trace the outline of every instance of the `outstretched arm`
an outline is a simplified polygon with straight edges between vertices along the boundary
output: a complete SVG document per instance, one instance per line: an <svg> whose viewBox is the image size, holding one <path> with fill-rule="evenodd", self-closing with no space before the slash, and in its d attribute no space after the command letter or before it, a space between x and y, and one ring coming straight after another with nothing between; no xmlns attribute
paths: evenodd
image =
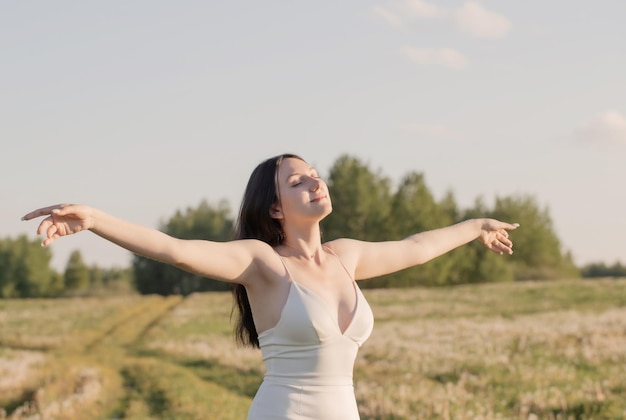
<svg viewBox="0 0 626 420"><path fill-rule="evenodd" d="M413 266L425 263L462 245L478 239L490 250L499 254L512 254L512 242L507 231L516 229L519 225L502 222L494 219L472 219L451 226L415 234L399 241L371 242L342 239L333 242L332 246L342 257L347 262L353 264L356 279L365 279L392 273Z"/></svg>
<svg viewBox="0 0 626 420"><path fill-rule="evenodd" d="M44 236L43 246L49 245L61 237L89 230L105 239L139 255L166 263L197 274L226 281L240 281L243 273L250 269L259 253L265 252L262 242L254 241L217 242L198 240L183 240L172 237L160 231L139 225L114 217L99 210L87 206L62 204L39 209L25 215L22 219L29 220L39 217L45 217L39 224L37 233Z"/></svg>

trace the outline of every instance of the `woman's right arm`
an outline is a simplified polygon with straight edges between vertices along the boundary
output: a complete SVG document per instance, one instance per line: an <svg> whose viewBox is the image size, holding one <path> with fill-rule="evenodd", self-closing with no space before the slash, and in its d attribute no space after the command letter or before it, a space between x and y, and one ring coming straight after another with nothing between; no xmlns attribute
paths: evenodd
<svg viewBox="0 0 626 420"><path fill-rule="evenodd" d="M271 249L261 241L247 240L224 242L218 242L199 240L184 240L175 238L160 231L132 223L112 216L99 210L83 205L67 205L63 204L39 209L25 215L22 220L29 220L44 216L36 232L45 237L41 245L46 246L63 236L74 234L85 230L89 230L107 240L139 255L169 264L196 274L225 281L246 283L246 279L253 277L249 275L257 266L256 261Z"/></svg>

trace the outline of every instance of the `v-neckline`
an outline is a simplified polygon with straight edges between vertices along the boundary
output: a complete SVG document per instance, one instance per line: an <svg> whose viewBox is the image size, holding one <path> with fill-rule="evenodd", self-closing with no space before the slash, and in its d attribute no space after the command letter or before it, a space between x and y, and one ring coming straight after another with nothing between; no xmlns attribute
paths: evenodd
<svg viewBox="0 0 626 420"><path fill-rule="evenodd" d="M352 279L352 284L355 296L355 305L350 318L346 327L342 330L339 317L339 307L334 313L330 304L316 292L309 287L294 280L286 266L286 267L290 282L290 288L295 285L295 287L303 289L310 295L322 303L328 313L332 318L340 334L344 336L352 325L356 316L359 306L359 299L357 286L355 281Z"/></svg>
<svg viewBox="0 0 626 420"><path fill-rule="evenodd" d="M289 295L291 292L291 288L294 283L296 287L305 289L308 294L321 302L326 309L326 311L332 318L337 329L342 336L345 336L346 332L349 330L353 323L359 308L359 304L358 287L353 277L352 277L336 254L326 247L324 245L323 248L328 250L338 261L344 269L351 281L353 287L355 304L351 318L343 331L340 324L339 309L338 307L333 313L331 305L316 292L307 286L295 281L283 256L282 256L274 249L282 264L286 271L290 284ZM282 309L281 311L281 318L282 316Z"/></svg>

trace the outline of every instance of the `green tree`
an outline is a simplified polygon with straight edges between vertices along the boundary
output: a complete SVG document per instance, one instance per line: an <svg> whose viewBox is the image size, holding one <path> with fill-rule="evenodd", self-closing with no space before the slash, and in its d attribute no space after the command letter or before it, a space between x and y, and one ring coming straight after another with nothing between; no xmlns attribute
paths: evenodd
<svg viewBox="0 0 626 420"><path fill-rule="evenodd" d="M133 276L132 269L127 267L123 268L116 267L108 268L101 268L95 265L90 267L90 281L92 285L101 285L106 287L116 283L132 283Z"/></svg>
<svg viewBox="0 0 626 420"><path fill-rule="evenodd" d="M162 295L177 294L182 294L186 295L196 291L219 290L228 290L230 286L226 283L204 278L165 264L136 255L133 260L133 271L135 287L140 293L147 294L153 293ZM188 207L185 212L178 211L165 223L159 228L164 232L175 237L183 239L204 239L216 241L224 241L232 238L234 222L230 216L230 207L226 201L221 201L215 208L203 200L197 208Z"/></svg>
<svg viewBox="0 0 626 420"><path fill-rule="evenodd" d="M535 198L528 195L518 195L520 196L496 197L495 206L491 216L503 220L520 223L521 228L511 233L514 240L514 256L512 260L515 279L519 280L528 279L553 279L567 277L578 277L579 273L572 261L570 254L564 251L555 230L547 207L541 208Z"/></svg>
<svg viewBox="0 0 626 420"><path fill-rule="evenodd" d="M333 213L322 222L322 229L325 241L343 237L350 237L365 240L380 240L388 236L385 230L387 218L389 214L390 183L388 178L372 171L369 166L358 159L345 154L336 160L330 171L327 181L330 190L333 207Z"/></svg>
<svg viewBox="0 0 626 420"><path fill-rule="evenodd" d="M446 196L445 208L437 202L434 196L426 184L424 174L415 172L411 172L404 176L391 200L391 207L385 231L390 235L386 239L401 239L413 234L446 226L454 222L453 215L456 211L453 199L450 195ZM386 283L396 287L401 286L430 285L446 283L451 273L454 258L447 254L426 263L386 277ZM372 285L380 284L381 280L372 281Z"/></svg>
<svg viewBox="0 0 626 420"><path fill-rule="evenodd" d="M513 273L511 265L506 259L508 257L497 255L485 248L479 241L474 241L452 252L457 255L454 277L450 282L454 284L496 282L504 282L513 280ZM493 213L485 203L482 197L477 197L474 202L473 207L467 209L462 213L461 220L466 220L476 218L491 217Z"/></svg>
<svg viewBox="0 0 626 420"><path fill-rule="evenodd" d="M65 290L73 290L73 291L86 289L90 284L90 274L88 266L84 263L81 252L78 250L74 250L70 255L64 274Z"/></svg>
<svg viewBox="0 0 626 420"><path fill-rule="evenodd" d="M89 266L89 289L84 292L85 295L101 296L122 295L135 293L132 269L131 267L121 268L116 267L110 268L102 268L96 265Z"/></svg>
<svg viewBox="0 0 626 420"><path fill-rule="evenodd" d="M581 273L583 277L588 278L615 277L626 277L626 265L623 265L621 262L617 261L612 265L610 266L603 262L599 262L591 263L586 265L581 268Z"/></svg>
<svg viewBox="0 0 626 420"><path fill-rule="evenodd" d="M0 240L0 297L10 298L43 297L58 296L63 287L62 277L49 267L52 255L48 248L41 247L39 239L29 240L24 234L15 239L9 238Z"/></svg>

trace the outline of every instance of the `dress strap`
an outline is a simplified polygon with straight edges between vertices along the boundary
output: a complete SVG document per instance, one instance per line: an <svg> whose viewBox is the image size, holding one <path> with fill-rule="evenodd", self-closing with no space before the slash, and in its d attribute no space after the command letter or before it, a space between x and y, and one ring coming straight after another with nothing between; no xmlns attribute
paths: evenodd
<svg viewBox="0 0 626 420"><path fill-rule="evenodd" d="M287 275L289 279L290 283L294 283L293 278L289 269L288 268L284 259L276 250L277 249L272 248L280 260L282 264L285 269Z"/></svg>
<svg viewBox="0 0 626 420"><path fill-rule="evenodd" d="M341 258L330 248L328 246L322 245L322 247L337 259L348 275L351 280L352 278L352 281L355 281L352 273L351 273L343 262Z"/></svg>

